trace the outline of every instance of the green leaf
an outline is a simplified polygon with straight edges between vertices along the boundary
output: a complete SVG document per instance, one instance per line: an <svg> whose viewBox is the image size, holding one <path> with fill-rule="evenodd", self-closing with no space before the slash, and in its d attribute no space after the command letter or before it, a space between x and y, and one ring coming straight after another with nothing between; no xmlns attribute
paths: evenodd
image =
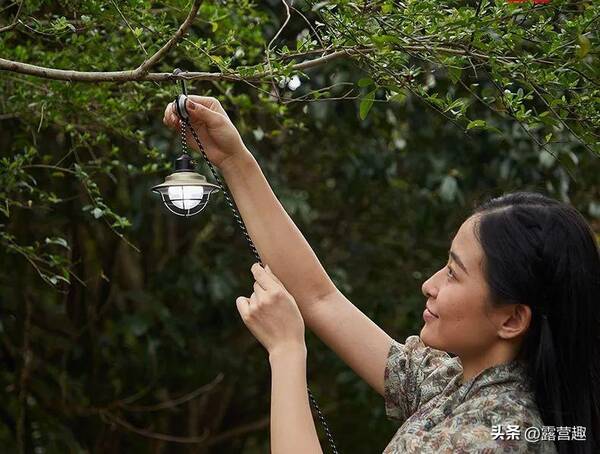
<svg viewBox="0 0 600 454"><path fill-rule="evenodd" d="M366 87L373 84L373 80L371 78L367 77L360 79L357 84L360 87Z"/></svg>
<svg viewBox="0 0 600 454"><path fill-rule="evenodd" d="M71 249L70 248L67 242L64 238L58 237L47 238L45 240L46 244L52 244L59 245L67 249Z"/></svg>
<svg viewBox="0 0 600 454"><path fill-rule="evenodd" d="M58 275L55 275L48 277L48 279L53 285L57 285L59 281L66 282L64 283L70 284L70 280L62 276Z"/></svg>
<svg viewBox="0 0 600 454"><path fill-rule="evenodd" d="M584 35L580 35L578 38L578 45L576 53L578 58L581 59L585 57L589 52L591 47L591 43L589 38L588 37Z"/></svg>
<svg viewBox="0 0 600 454"><path fill-rule="evenodd" d="M388 98L388 101L400 103L403 103L406 99L406 93L402 92L399 92Z"/></svg>
<svg viewBox="0 0 600 454"><path fill-rule="evenodd" d="M359 113L361 120L364 120L367 116L373 105L376 90L372 90L363 98L360 104Z"/></svg>
<svg viewBox="0 0 600 454"><path fill-rule="evenodd" d="M453 67L447 67L448 75L450 78L452 82L456 84L460 79L462 74L462 70L461 68Z"/></svg>
<svg viewBox="0 0 600 454"><path fill-rule="evenodd" d="M484 128L486 125L486 121L484 120L479 119L477 120L473 120L469 122L466 129L469 130L475 128Z"/></svg>

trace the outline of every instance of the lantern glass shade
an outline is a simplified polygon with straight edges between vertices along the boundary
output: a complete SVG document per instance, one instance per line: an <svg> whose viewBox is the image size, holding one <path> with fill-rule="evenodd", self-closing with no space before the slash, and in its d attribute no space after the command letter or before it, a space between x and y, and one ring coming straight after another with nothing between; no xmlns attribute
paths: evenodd
<svg viewBox="0 0 600 454"><path fill-rule="evenodd" d="M187 210L191 210L192 209L202 202L204 191L202 186L169 186L167 192L170 202L180 209Z"/></svg>
<svg viewBox="0 0 600 454"><path fill-rule="evenodd" d="M177 215L187 217L192 216L200 212L207 204L211 193L218 191L218 186L207 182L205 177L193 171L177 171L165 178L165 182L152 188L152 191L160 195L166 207L173 213Z"/></svg>

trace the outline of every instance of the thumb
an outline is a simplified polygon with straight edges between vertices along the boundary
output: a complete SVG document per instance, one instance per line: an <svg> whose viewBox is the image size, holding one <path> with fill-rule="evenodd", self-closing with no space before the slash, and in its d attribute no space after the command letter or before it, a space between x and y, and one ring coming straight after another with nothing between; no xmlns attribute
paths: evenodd
<svg viewBox="0 0 600 454"><path fill-rule="evenodd" d="M245 320L248 314L249 310L249 300L246 298L241 296L236 299L236 304L238 311L240 314L242 318L242 320Z"/></svg>

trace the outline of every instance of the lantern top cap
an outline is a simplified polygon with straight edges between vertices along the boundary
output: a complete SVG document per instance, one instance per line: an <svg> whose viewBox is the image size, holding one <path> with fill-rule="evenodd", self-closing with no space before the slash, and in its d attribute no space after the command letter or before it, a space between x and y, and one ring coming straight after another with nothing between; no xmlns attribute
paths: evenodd
<svg viewBox="0 0 600 454"><path fill-rule="evenodd" d="M160 192L161 189L170 187L171 186L201 186L210 191L215 191L219 189L217 185L207 182L206 177L193 171L177 171L167 176L164 183L157 185L152 188L152 191L156 192Z"/></svg>
<svg viewBox="0 0 600 454"><path fill-rule="evenodd" d="M195 163L192 159L189 154L185 153L184 153L178 157L175 161L175 171L193 171L195 167Z"/></svg>

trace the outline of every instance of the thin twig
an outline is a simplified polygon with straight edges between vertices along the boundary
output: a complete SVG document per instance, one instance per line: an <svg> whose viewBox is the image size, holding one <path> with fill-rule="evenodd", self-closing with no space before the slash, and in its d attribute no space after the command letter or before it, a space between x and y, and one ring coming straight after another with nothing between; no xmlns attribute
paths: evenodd
<svg viewBox="0 0 600 454"><path fill-rule="evenodd" d="M325 45L317 31L303 13L291 4L290 5L290 6L297 14L301 16L311 29L313 32L315 36L323 48L325 48Z"/></svg>
<svg viewBox="0 0 600 454"><path fill-rule="evenodd" d="M175 399L166 400L154 405L131 405L120 403L116 405L128 411L137 412L150 412L173 408L196 398L201 395L213 390L224 378L224 373L219 373L213 381L200 387L193 391L185 395Z"/></svg>
<svg viewBox="0 0 600 454"><path fill-rule="evenodd" d="M286 11L286 18L284 22L277 32L270 41L267 46L265 54L269 70L270 80L272 86L273 92L277 97L278 101L281 101L280 93L276 84L273 75L273 71L270 56L271 47L288 23L291 17L289 5L288 5L286 0L281 0L285 7Z"/></svg>
<svg viewBox="0 0 600 454"><path fill-rule="evenodd" d="M74 171L70 169L58 166L52 165L36 164L32 164L30 165L26 165L22 166L23 169L34 168L44 168L53 170L72 174L76 175L77 173Z"/></svg>
<svg viewBox="0 0 600 454"><path fill-rule="evenodd" d="M186 444L200 444L205 443L209 435L209 430L205 428L203 435L198 437L188 437L176 436L168 434L154 432L146 429L136 427L112 413L107 411L101 411L100 414L109 420L132 432L147 438L155 439L165 441Z"/></svg>
<svg viewBox="0 0 600 454"><path fill-rule="evenodd" d="M126 24L136 39L141 48L143 52L147 55L147 52L143 44L135 33L129 22L120 9L118 5L115 1L116 0L111 0L111 1L117 10L119 14Z"/></svg>
<svg viewBox="0 0 600 454"><path fill-rule="evenodd" d="M23 332L23 343L22 352L23 364L19 379L19 405L17 427L17 446L19 454L24 454L26 451L25 428L25 424L27 401L27 384L29 379L31 364L30 336L31 332L31 318L32 306L30 297L25 294L25 314Z"/></svg>
<svg viewBox="0 0 600 454"><path fill-rule="evenodd" d="M12 23L8 25L1 28L0 29L0 33L3 32L8 31L15 27L16 26L18 22L19 16L21 12L24 1L25 0L21 0L19 3L18 9L13 19Z"/></svg>
<svg viewBox="0 0 600 454"><path fill-rule="evenodd" d="M195 0L187 17L176 32L167 43L154 54L140 65L135 71L143 75L147 74L150 68L160 61L180 40L187 31L193 22L201 5L203 0Z"/></svg>

